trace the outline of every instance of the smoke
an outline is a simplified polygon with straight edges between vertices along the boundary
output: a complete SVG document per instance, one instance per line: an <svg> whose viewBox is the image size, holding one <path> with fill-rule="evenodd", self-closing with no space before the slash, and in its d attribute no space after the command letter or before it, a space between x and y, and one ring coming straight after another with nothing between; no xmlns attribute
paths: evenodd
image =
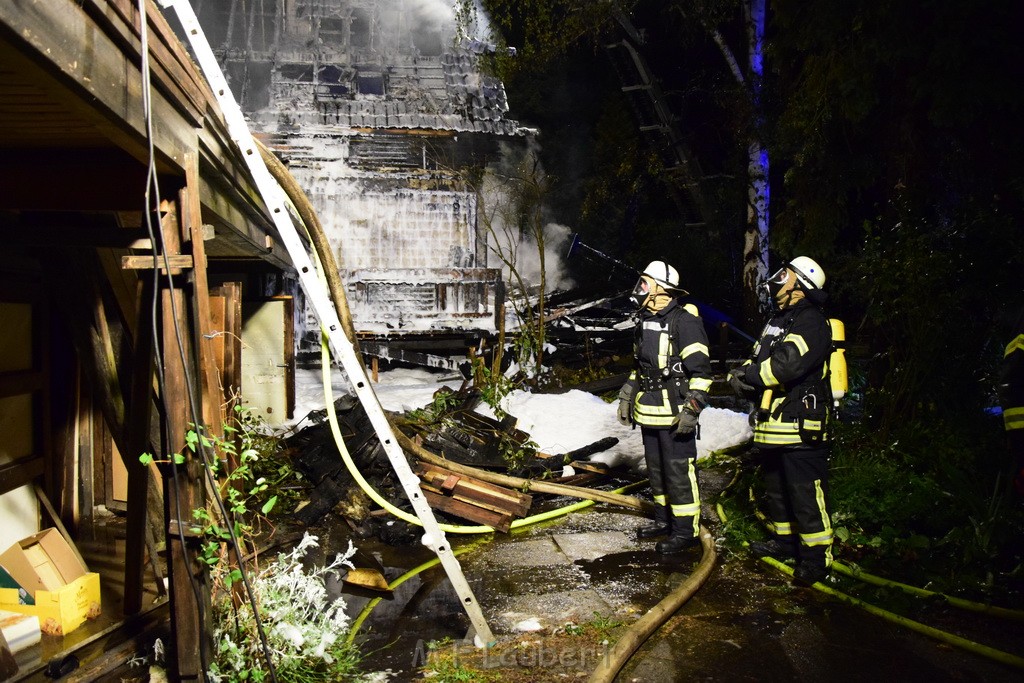
<svg viewBox="0 0 1024 683"><path fill-rule="evenodd" d="M545 212L543 188L548 184L538 157L539 147L534 138L529 138L525 146L502 144L501 160L486 171L482 188L479 219L487 226L489 233L489 266L502 268L503 277L513 289L518 289L520 278L526 288L532 290L540 286L542 278L541 255L543 251L543 267L545 289L549 292L555 289L568 289L575 285L568 275L564 258L572 231L570 227L549 221L542 224L540 239L531 229L521 229L525 225L537 225ZM543 241L543 250L537 242Z"/></svg>
<svg viewBox="0 0 1024 683"><path fill-rule="evenodd" d="M445 28L454 32L456 24L456 6L451 0L405 0L405 9L414 22L427 23ZM463 19L466 24L463 28L467 37L486 43L494 43L495 40L489 15L479 0L474 0L472 7L468 13Z"/></svg>
<svg viewBox="0 0 1024 683"><path fill-rule="evenodd" d="M455 20L455 15L452 3L447 0L406 0L405 7L414 21L421 21L453 27Z"/></svg>
<svg viewBox="0 0 1024 683"><path fill-rule="evenodd" d="M575 284L567 274L564 258L573 229L554 222L546 224L543 228L545 282L547 291L570 289ZM526 235L517 247L516 263L518 271L525 281L532 285L539 285L541 278L541 267L540 250L533 235Z"/></svg>

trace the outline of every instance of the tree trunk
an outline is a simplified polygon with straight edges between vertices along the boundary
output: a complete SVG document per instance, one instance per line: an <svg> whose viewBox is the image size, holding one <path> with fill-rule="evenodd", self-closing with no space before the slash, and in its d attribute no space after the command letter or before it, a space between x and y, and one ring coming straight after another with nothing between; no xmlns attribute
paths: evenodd
<svg viewBox="0 0 1024 683"><path fill-rule="evenodd" d="M743 256L744 314L749 324L760 319L759 310L765 296L759 293L758 285L767 277L769 234L769 156L761 141L763 118L761 98L763 81L763 48L766 12L766 0L750 0L747 15L749 50L750 91L754 114L754 119L751 138L748 148L748 211Z"/></svg>
<svg viewBox="0 0 1024 683"><path fill-rule="evenodd" d="M757 287L767 277L769 234L769 156L761 141L763 118L761 110L761 94L763 79L763 49L766 0L750 0L745 9L748 37L748 62L749 80L745 75L738 61L720 33L712 28L711 33L738 84L746 89L749 94L754 115L748 145L748 196L747 219L744 236L742 273L744 318L749 328L754 328L761 317L762 296Z"/></svg>

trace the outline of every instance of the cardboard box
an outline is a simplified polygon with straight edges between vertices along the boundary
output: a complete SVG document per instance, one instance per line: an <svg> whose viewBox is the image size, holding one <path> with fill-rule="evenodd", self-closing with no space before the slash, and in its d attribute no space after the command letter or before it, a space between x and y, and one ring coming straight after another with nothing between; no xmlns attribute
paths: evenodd
<svg viewBox="0 0 1024 683"><path fill-rule="evenodd" d="M0 566L0 589L15 589L18 591L19 603L24 604L35 604L31 594L23 588Z"/></svg>
<svg viewBox="0 0 1024 683"><path fill-rule="evenodd" d="M96 618L100 613L100 598L99 575L88 570L65 540L56 529L47 529L15 543L0 556L0 565L20 587L33 597L35 605L23 604L17 588L0 588L0 609L38 616L42 633L52 635L66 635L83 623L86 618Z"/></svg>

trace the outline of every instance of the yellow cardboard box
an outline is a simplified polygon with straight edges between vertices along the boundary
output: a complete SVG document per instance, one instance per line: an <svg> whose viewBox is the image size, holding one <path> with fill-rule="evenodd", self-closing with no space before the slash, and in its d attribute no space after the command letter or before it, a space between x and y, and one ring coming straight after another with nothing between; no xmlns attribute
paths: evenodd
<svg viewBox="0 0 1024 683"><path fill-rule="evenodd" d="M86 618L95 619L101 612L99 575L89 571L56 529L47 529L15 543L0 556L0 564L13 579L34 598L35 605L21 604L17 588L0 588L0 609L38 616L42 632L51 635L66 635L82 624Z"/></svg>

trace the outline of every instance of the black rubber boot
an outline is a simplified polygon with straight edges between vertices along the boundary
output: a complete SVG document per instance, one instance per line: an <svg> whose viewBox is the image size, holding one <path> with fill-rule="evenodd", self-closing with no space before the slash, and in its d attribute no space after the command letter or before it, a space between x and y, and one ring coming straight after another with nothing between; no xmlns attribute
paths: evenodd
<svg viewBox="0 0 1024 683"><path fill-rule="evenodd" d="M691 536L685 536L679 533L674 533L666 539L655 544L655 551L662 554L675 554L699 545L699 539Z"/></svg>
<svg viewBox="0 0 1024 683"><path fill-rule="evenodd" d="M655 510L653 521L638 528L635 533L636 539L643 540L665 535L671 532L670 518L668 512L668 508L664 506L658 506Z"/></svg>
<svg viewBox="0 0 1024 683"><path fill-rule="evenodd" d="M781 560L796 558L798 553L798 548L796 542L784 542L777 539L779 538L773 538L766 541L757 541L750 543L750 551L757 557L764 557L766 556Z"/></svg>
<svg viewBox="0 0 1024 683"><path fill-rule="evenodd" d="M825 580L829 574L828 546L800 546L799 555L793 577L794 584L804 586L810 586L817 582Z"/></svg>
<svg viewBox="0 0 1024 683"><path fill-rule="evenodd" d="M794 583L801 586L809 587L818 582L825 581L829 575L829 569L822 564L803 562L801 561L796 567L794 571L793 578Z"/></svg>

